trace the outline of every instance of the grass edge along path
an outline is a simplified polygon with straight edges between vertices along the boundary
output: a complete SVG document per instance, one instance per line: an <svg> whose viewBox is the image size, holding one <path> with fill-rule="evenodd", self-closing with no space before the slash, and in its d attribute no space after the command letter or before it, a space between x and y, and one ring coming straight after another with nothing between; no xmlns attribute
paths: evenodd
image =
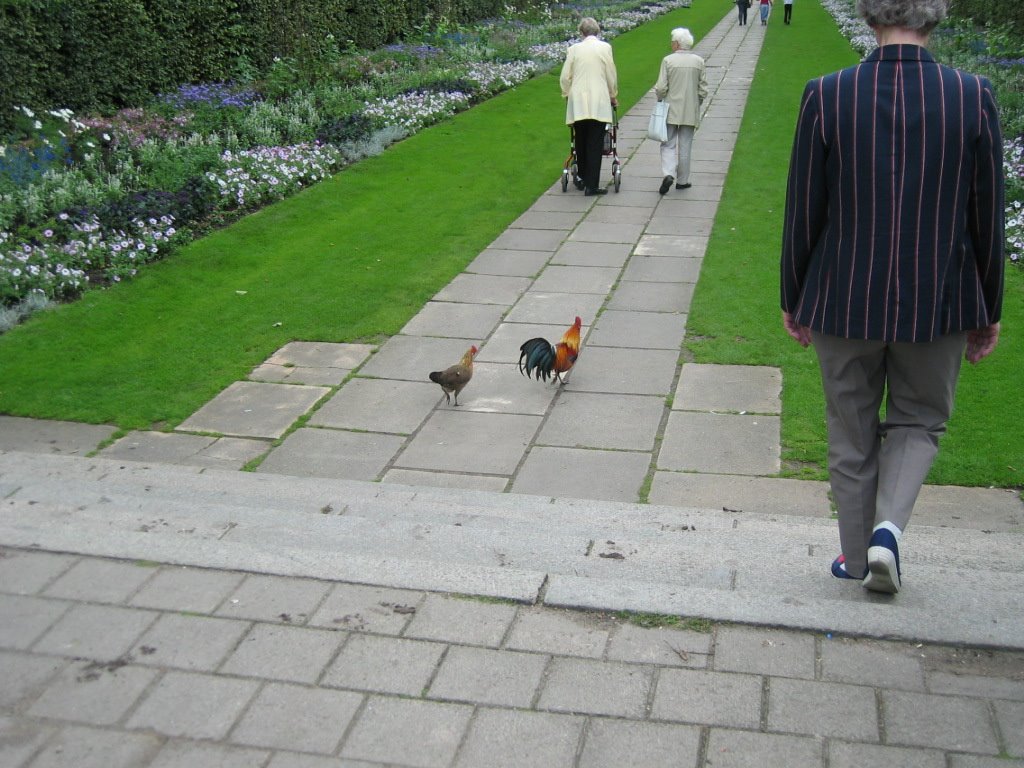
<svg viewBox="0 0 1024 768"><path fill-rule="evenodd" d="M769 25L722 198L689 315L687 347L697 362L777 366L783 371L782 432L784 475L823 479L827 448L820 375L813 349L803 350L787 337L780 324L778 267L785 191L792 140L800 97L807 79L854 63L859 59L818 1L797 7L792 26L783 25L779 16ZM1018 425L1024 409L1024 393L1019 376L1024 358L1024 272L1008 265L1000 345L995 354L975 367L964 364L954 410L928 481L936 484L1012 487L1024 486L1024 434Z"/></svg>
<svg viewBox="0 0 1024 768"><path fill-rule="evenodd" d="M557 179L568 143L556 69L390 147L384 154L349 167L332 178L191 244L163 262L148 267L133 281L40 314L0 337L0 414L110 424L126 429L171 428L291 340L339 342L378 341L395 333ZM614 39L623 112L652 87L673 26L689 26L699 38L729 10L700 0L696 8L675 10Z"/></svg>

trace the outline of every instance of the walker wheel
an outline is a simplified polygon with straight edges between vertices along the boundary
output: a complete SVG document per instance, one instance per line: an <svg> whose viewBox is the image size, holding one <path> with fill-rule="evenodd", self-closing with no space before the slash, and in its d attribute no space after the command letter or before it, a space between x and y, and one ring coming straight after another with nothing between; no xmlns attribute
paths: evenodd
<svg viewBox="0 0 1024 768"><path fill-rule="evenodd" d="M563 193L567 192L568 186L568 173L564 171L561 177L561 189Z"/></svg>

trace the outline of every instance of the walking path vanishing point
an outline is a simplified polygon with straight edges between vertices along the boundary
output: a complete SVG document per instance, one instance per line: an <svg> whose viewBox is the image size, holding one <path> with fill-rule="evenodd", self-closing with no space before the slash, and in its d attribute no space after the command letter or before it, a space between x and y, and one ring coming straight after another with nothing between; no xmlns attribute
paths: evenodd
<svg viewBox="0 0 1024 768"><path fill-rule="evenodd" d="M0 766L24 766L538 766L921 765L981 767L1024 755L1024 621L1021 614L1021 503L1011 492L927 487L907 538L905 590L893 600L827 575L838 542L824 484L777 479L780 373L770 369L686 364L679 356L689 306L765 29L736 26L731 12L696 48L707 60L711 96L695 145L694 188L660 197L657 146L644 138L650 95L620 121L623 191L595 200L554 187L377 353L357 345L293 343L184 422L174 434L133 433L85 459L112 435L112 428L0 417ZM556 340L576 314L592 322L570 382L562 390L525 380L515 369L519 342L538 334ZM456 361L471 342L481 346L476 373L459 409L446 408L424 373ZM607 612L621 610L701 617L721 624L641 627ZM253 473L237 471L287 433ZM648 482L650 505L633 504Z"/></svg>

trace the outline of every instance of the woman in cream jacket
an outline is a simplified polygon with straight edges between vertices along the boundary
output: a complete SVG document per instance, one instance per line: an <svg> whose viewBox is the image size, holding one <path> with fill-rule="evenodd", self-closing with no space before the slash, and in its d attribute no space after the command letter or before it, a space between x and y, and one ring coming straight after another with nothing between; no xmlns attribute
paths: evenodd
<svg viewBox="0 0 1024 768"><path fill-rule="evenodd" d="M599 187L601 161L605 132L614 119L612 107L617 105L617 74L610 45L597 37L601 28L593 18L584 17L578 27L582 40L569 48L560 79L562 96L567 99L566 123L573 127L575 149L579 175L586 195L606 194L607 189Z"/></svg>

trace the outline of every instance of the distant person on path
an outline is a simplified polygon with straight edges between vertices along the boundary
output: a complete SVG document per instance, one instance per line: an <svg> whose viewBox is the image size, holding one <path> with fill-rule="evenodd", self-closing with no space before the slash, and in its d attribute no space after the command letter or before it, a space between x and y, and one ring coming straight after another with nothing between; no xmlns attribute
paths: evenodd
<svg viewBox="0 0 1024 768"><path fill-rule="evenodd" d="M666 194L675 180L677 190L691 187L689 180L693 135L700 121L700 107L707 95L705 63L702 57L691 52L694 40L689 30L684 28L672 29L670 39L672 53L663 58L654 90L657 98L668 102L667 139L660 147L663 178L659 191L662 195Z"/></svg>
<svg viewBox="0 0 1024 768"><path fill-rule="evenodd" d="M567 98L566 123L572 126L578 169L585 195L606 195L607 189L599 186L604 139L608 124L614 122L613 107L617 105L617 75L611 46L597 37L601 30L595 19L586 16L580 21L578 29L583 39L569 48L560 79L562 96Z"/></svg>
<svg viewBox="0 0 1024 768"><path fill-rule="evenodd" d="M784 23L788 25L791 23L792 14L793 0L784 0Z"/></svg>
<svg viewBox="0 0 1024 768"><path fill-rule="evenodd" d="M773 0L760 0L760 14L761 24L765 27L768 23L768 19L769 19L773 4Z"/></svg>
<svg viewBox="0 0 1024 768"><path fill-rule="evenodd" d="M995 99L988 79L940 65L925 48L930 32L946 15L946 0L858 0L857 11L874 31L878 46L861 64L809 81L801 102L789 172L781 258L781 302L783 326L800 345L813 344L819 360L826 407L830 484L838 510L841 555L831 565L838 578L861 579L868 590L895 594L902 585L898 543L935 456L951 410L963 356L974 365L994 350L999 336L1004 274L1004 201L1002 142ZM878 413L885 397L885 421Z"/></svg>
<svg viewBox="0 0 1024 768"><path fill-rule="evenodd" d="M738 25L747 25L747 12L751 5L751 0L734 0L738 10Z"/></svg>

